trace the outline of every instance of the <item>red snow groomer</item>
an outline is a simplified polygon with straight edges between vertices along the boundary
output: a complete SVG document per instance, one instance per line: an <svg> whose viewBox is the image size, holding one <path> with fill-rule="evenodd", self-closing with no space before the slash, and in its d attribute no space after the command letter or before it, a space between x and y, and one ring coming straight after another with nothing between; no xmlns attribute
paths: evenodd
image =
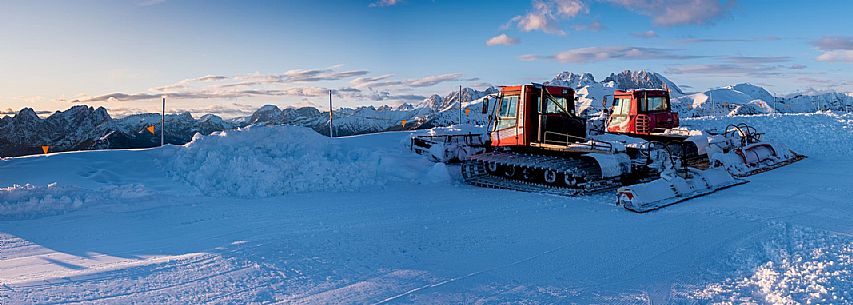
<svg viewBox="0 0 853 305"><path fill-rule="evenodd" d="M728 125L724 131L703 131L680 128L679 115L671 109L669 89L637 89L625 91L615 90L611 105L607 111L609 115L606 124L606 132L627 135L661 143L666 145L685 162L690 166L704 168L711 166L726 167L733 176L744 177L789 164L800 160L805 157L795 153L783 145L761 141L762 134L752 127L745 124Z"/></svg>
<svg viewBox="0 0 853 305"><path fill-rule="evenodd" d="M657 180L675 167L676 156L668 152L665 147L638 139L631 144L614 141L601 141L590 138L587 133L586 119L576 115L574 89L566 87L531 84L502 87L495 108L491 111L493 120L486 152L471 156L462 164L462 175L467 183L484 187L509 189L571 196ZM643 212L744 182L731 176L723 169L685 169L679 178L688 187L677 195L663 194L668 201L658 201L646 204L624 205L630 210Z"/></svg>
<svg viewBox="0 0 853 305"><path fill-rule="evenodd" d="M485 152L469 156L462 165L462 175L467 183L478 186L573 196L579 194L618 188L618 203L635 212L645 212L746 182L733 176L743 176L794 162L802 157L781 146L759 142L761 136L746 125L731 126L721 133L680 130L678 115L672 111L668 91L659 89L616 91L606 126L606 132L629 136L620 140L598 140L588 134L586 119L576 114L574 90L567 87L531 84L502 87L493 108L485 110L490 114L488 141ZM756 147L772 147L773 153L760 157L733 160L733 156L754 154Z"/></svg>
<svg viewBox="0 0 853 305"><path fill-rule="evenodd" d="M805 157L794 152L781 144L764 142L761 138L763 134L758 132L752 127L745 124L728 125L724 131L702 131L679 128L680 124L678 114L672 111L669 90L665 89L640 89L624 91L615 90L611 105L607 111L609 115L606 122L606 132L637 137L660 144L676 157L683 168L705 169L710 168L723 168L733 176L740 178L767 171L799 161ZM674 180L675 176L663 175L662 179L645 184L626 186L618 190L618 202L627 207L647 204L651 202L673 200L665 197L670 196L678 197L680 182Z"/></svg>

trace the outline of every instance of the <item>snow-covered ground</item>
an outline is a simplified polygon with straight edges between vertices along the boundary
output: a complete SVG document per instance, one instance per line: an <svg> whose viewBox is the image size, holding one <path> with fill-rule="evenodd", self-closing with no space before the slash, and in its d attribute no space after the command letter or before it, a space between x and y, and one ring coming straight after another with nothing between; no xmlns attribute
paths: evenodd
<svg viewBox="0 0 853 305"><path fill-rule="evenodd" d="M137 303L168 304L241 303L331 304L582 303L630 304L677 303L853 304L853 141L853 115L819 114L685 119L687 125L724 128L728 123L747 122L810 158L793 165L748 178L750 183L647 214L633 214L613 205L612 193L571 198L478 188L461 184L457 167L435 164L404 150L406 134L394 132L334 139L323 138L299 127L257 127L199 138L187 145L145 150L97 151L3 159L0 163L0 304Z"/></svg>

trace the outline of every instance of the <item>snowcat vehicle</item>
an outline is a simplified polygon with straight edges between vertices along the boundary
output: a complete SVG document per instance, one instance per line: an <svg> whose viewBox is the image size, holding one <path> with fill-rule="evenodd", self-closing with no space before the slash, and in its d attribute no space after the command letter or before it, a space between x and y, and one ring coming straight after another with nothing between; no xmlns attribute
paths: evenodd
<svg viewBox="0 0 853 305"><path fill-rule="evenodd" d="M761 141L762 134L746 124L728 125L724 131L701 131L679 128L679 115L671 110L669 90L663 89L640 89L624 91L615 90L611 106L606 110L606 133L622 134L660 143L669 149L683 165L693 170L712 168L722 168L737 179L774 169L802 160L806 157L796 153L783 145ZM672 195L678 194L680 188L686 188L685 181L678 177L663 175L661 179L647 183L622 187L617 192L617 203L629 208L634 206L671 204Z"/></svg>
<svg viewBox="0 0 853 305"><path fill-rule="evenodd" d="M531 84L502 87L496 105L491 113L494 120L490 127L488 146L485 152L471 156L462 165L462 176L467 183L483 187L508 189L570 196L606 190L658 180L664 175L673 178L657 184L663 185L675 180L679 187L677 193L663 193L653 201L627 200L624 207L635 212L643 212L746 182L734 178L723 169L698 170L688 168L678 161L667 146L645 141L629 145L615 141L600 141L588 137L586 120L575 113L574 89L566 87ZM647 189L637 189L641 193Z"/></svg>
<svg viewBox="0 0 853 305"><path fill-rule="evenodd" d="M728 125L724 131L701 131L679 128L679 115L671 110L669 89L638 89L629 91L616 90L613 95L612 104L606 112L609 116L606 123L606 132L637 137L647 140L660 142L671 147L673 152L678 155L688 166L697 168L724 167L733 175L737 177L749 176L793 163L805 158L782 145L760 141L763 134L746 124Z"/></svg>

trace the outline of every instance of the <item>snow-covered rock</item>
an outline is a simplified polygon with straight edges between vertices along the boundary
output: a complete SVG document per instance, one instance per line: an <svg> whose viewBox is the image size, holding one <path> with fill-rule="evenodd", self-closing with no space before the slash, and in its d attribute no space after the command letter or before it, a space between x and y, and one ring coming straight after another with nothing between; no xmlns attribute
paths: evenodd
<svg viewBox="0 0 853 305"><path fill-rule="evenodd" d="M546 85L561 86L570 87L575 89L594 84L596 82L593 75L589 73L578 74L571 72L564 71L554 77L552 80L545 82Z"/></svg>
<svg viewBox="0 0 853 305"><path fill-rule="evenodd" d="M678 96L683 94L680 88L670 80L660 74L643 70L635 71L625 70L619 73L613 73L604 80L604 82L615 82L614 87L620 90L641 89L639 88L654 89L661 89L665 87L671 90L671 94L674 96Z"/></svg>

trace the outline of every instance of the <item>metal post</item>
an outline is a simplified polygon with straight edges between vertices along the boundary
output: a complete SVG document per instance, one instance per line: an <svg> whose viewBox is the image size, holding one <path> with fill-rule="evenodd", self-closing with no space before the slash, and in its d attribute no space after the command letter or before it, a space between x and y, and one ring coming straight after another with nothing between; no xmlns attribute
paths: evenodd
<svg viewBox="0 0 853 305"><path fill-rule="evenodd" d="M462 122L462 87L460 84L459 89L459 95L458 99L459 105L459 123L461 126Z"/></svg>
<svg viewBox="0 0 853 305"><path fill-rule="evenodd" d="M165 104L166 100L165 96L163 97L162 98L162 106L161 119L160 140L160 146L164 146L164 140L165 120Z"/></svg>
<svg viewBox="0 0 853 305"><path fill-rule="evenodd" d="M329 127L330 137L334 137L333 120L333 113L332 94L332 90L329 90L329 103L330 107L329 120Z"/></svg>

